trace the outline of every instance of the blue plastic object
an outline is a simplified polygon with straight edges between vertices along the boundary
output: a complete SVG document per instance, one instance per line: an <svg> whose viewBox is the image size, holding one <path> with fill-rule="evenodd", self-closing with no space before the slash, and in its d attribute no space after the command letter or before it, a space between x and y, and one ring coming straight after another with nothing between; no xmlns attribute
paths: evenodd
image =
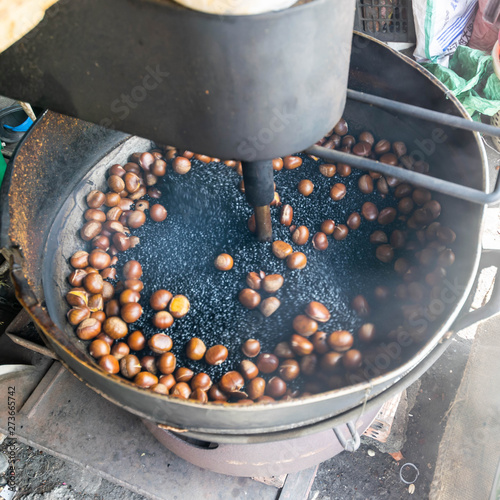
<svg viewBox="0 0 500 500"><path fill-rule="evenodd" d="M32 119L30 117L26 117L28 118L21 124L16 126L11 126L6 124L2 125L7 129L11 130L15 132L25 132L30 128L33 123Z"/></svg>

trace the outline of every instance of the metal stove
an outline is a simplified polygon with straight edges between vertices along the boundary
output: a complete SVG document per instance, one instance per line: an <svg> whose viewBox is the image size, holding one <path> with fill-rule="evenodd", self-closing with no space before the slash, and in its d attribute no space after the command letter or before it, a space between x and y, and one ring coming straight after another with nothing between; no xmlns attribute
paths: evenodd
<svg viewBox="0 0 500 500"><path fill-rule="evenodd" d="M237 497L244 492L252 498L273 499L307 499L319 463L339 453L343 448L332 429L308 436L272 443L242 445L211 443L182 436L141 419L107 401L69 373L55 358L54 354L37 339L36 330L26 311L21 311L10 324L0 342L3 353L17 363L8 367L13 371L0 377L0 387L5 394L10 386L15 388L16 410L16 438L29 445L81 466L108 480L148 498L163 499L166 490L179 497L203 498L227 498L228 492ZM358 430L365 430L377 415L379 407L363 413L356 424ZM9 436L7 406L0 408L0 432ZM349 431L346 425L346 444Z"/></svg>
<svg viewBox="0 0 500 500"><path fill-rule="evenodd" d="M394 383L379 397L375 397L346 412L310 425L306 430L300 428L300 437L293 424L286 430L275 434L271 440L268 435L262 434L252 439L252 443L225 444L223 437L216 443L200 433L190 432L187 440L178 429L146 424L153 434L149 433L139 418L125 411L131 408L124 404L119 408L99 396L111 398L110 394L95 384L95 393L67 373L55 362L40 361L38 368L17 378L16 388L19 392L18 423L17 435L22 439L54 454L93 468L103 476L151 498L161 498L166 489L178 488L178 493L196 497L196 492L192 488L203 488L202 497L213 487L213 497L223 497L229 491L238 493L242 489L253 497L275 498L278 493L276 487L255 483L248 479L236 479L216 474L221 471L238 476L279 476L285 472L292 473L287 476L280 494L280 498L299 498L306 495L314 476L316 464L334 455L343 448L355 449L359 436L369 425L380 409L384 401L396 395L429 368L447 347L449 338L440 336L435 342L433 351L429 346L426 359L394 378ZM260 30L274 26L275 17L289 16L287 27L298 26L297 31L305 32L310 24L317 28L319 20L324 19L323 12L330 13L334 6L332 1L318 0L311 4L270 16L265 16L256 20L260 24L247 24L246 19L226 20L221 31L221 19L182 11L170 1L163 11L156 2L132 2L122 9L122 3L112 2L104 6L100 4L99 17L93 9L95 2L68 2L60 5L60 9L34 36L36 48L31 56L38 62L44 60L42 54L52 53L52 44L58 44L53 50L66 48L55 36L45 36L50 27L67 41L77 42L78 47L86 46L87 63L79 65L72 60L55 57L48 63L51 67L42 72L46 79L25 78L21 91L17 89L17 79L11 78L8 82L0 81L0 86L16 96L20 92L45 106L107 126L140 133L159 140L167 139L179 146L192 146L190 141L193 136L201 138L197 150L216 154L222 157L238 157L254 168L260 160L269 168L269 158L309 146L335 122L344 104L344 95L335 95L335 105L331 115L324 116L324 103L329 94L321 89L315 94L297 84L306 96L320 95L321 99L312 102L317 113L306 113L313 118L310 137L303 135L303 129L308 129L306 125L281 136L282 143L273 143L276 151L265 148L256 155L246 154L239 149L242 139L253 135L266 120L267 115L263 117L257 112L251 113L255 119L247 122L241 120L237 123L249 123L255 127L250 130L233 129L229 121L216 122L214 127L207 126L213 123L206 117L197 120L198 126L196 130L187 126L180 126L178 121L169 121L172 115L178 119L193 115L200 110L205 110L207 115L211 115L210 109L220 109L219 119L224 118L223 108L218 108L213 104L227 101L226 97L238 87L240 91L231 103L234 107L244 101L251 110L254 101L248 100L239 94L250 91L248 86L236 86L233 81L228 81L226 92L209 65L200 65L198 59L183 58L184 61L198 62L198 66L188 66L178 73L173 85L163 73L158 76L165 79L162 92L163 99L142 107L134 113L130 112L130 121L102 121L106 108L113 100L116 89L99 67L116 67L114 53L105 52L99 42L100 38L91 36L87 30L84 37L79 37L77 32L68 29L68 24L60 20L69 20L86 31L89 25L98 33L106 33L118 29L122 38L122 26L143 7L140 22L133 24L134 35L130 39L142 39L142 33L148 32L153 35L144 48L136 43L129 52L121 45L112 47L123 57L130 55L136 66L127 64L127 77L123 78L120 72L111 72L119 81L128 85L137 82L141 68L137 72L137 65L154 61L155 54L164 53L165 29L151 30L150 26L157 26L164 21L170 23L171 42L167 48L172 68L180 68L177 49L180 41L184 48L193 49L189 36L190 31L201 33L198 27L205 23L206 44L200 43L212 55L217 52L209 37L221 33L222 43L230 39L235 32L242 48L249 51L248 61L254 64L241 65L234 63L241 71L245 68L252 77L255 73L254 66L258 67L265 81L271 80L273 91L282 87L275 85L273 62L265 58L268 47L263 43L259 43L257 52L268 64L270 72L262 71L261 60L254 56L255 49L253 43L258 43ZM396 103L375 95L366 95L366 89L375 74L379 80L373 81L377 89L371 93L384 93L388 88L381 85L379 62L371 58L375 68L369 68L370 60L362 65L353 64L351 80L358 85L345 93L349 100L383 108L387 120L394 120L394 116L406 115L416 123L433 121L444 125L450 136L450 145L459 144L463 154L461 135L452 127L486 132L492 135L499 135L498 129L474 124L458 116L450 116L406 104L410 100L409 96L395 95ZM364 158L351 156L339 151L330 150L317 145L307 149L307 153L332 161L343 162L362 169L368 169L398 178L468 202L471 206L495 203L500 199L500 182L493 193L485 193L485 186L478 172L468 172L473 168L468 164L463 166L463 174L471 184L457 186L448 178L430 177L410 170L400 169ZM0 65L16 67L19 74L19 81L23 80L24 70L22 65L13 63L22 59L17 56L24 51L26 41L19 42L2 56ZM26 284L24 292L19 294L25 299L24 304L34 316L44 314L45 326L55 327L46 314L41 304ZM191 88L184 86L189 77L201 67L207 70L212 79L202 78L196 90L193 110L185 107L193 93ZM86 92L82 101L73 97L80 92L80 79L89 82L100 82L102 86L96 86L103 92ZM324 54L314 54L314 60L320 68L327 67L324 57L327 53L330 59L335 59L337 53L326 49L331 46L321 44ZM14 258L17 250L13 250L11 258L18 285L24 278L20 262ZM443 97L436 87L435 91L440 97L428 103L418 102L424 99L416 92L408 92L413 100L417 94L417 104L433 106ZM304 53L300 59L287 61L281 65L291 70L291 75L299 63L307 59L308 53ZM202 470L177 458L160 445L158 440L178 455L195 464L211 469L211 471ZM347 78L347 67L350 44L347 51L340 51L344 63L343 84ZM330 83L339 72L327 71L329 79L322 80L331 94L333 87ZM273 46L280 47L282 35L289 41L289 32L279 34L271 29L269 33L276 33L276 42ZM285 102L289 95L280 93L269 100L275 103ZM492 312L498 312L499 294L497 290L491 305ZM184 28L175 21L182 18L191 27L184 34L180 33ZM257 208L268 204L267 200L248 200ZM411 80L424 79L416 67L412 71ZM259 98L262 94L262 88L255 84L250 90ZM338 51L342 36L337 40L327 40ZM479 264L479 256L472 254L475 272ZM496 254L484 256L485 264L494 260ZM366 49L360 46L355 56L361 58ZM362 69L367 67L370 79L363 79ZM158 122L150 118L160 114L164 121ZM241 43L242 34L252 43ZM35 223L36 216L25 218L31 223ZM307 115L298 108L296 113L302 117ZM350 39L350 26L346 33L344 38ZM374 47L374 54L386 49ZM301 10L305 16L299 20L297 15ZM295 90L293 81L289 82L288 88ZM66 71L62 61L68 63L70 69ZM264 101L262 105L268 112L270 107ZM186 99L179 98L184 90L186 90ZM94 106L87 106L90 95ZM11 88L11 81L16 81L16 89ZM475 318L486 315L483 309ZM62 90L74 90L75 94L68 93ZM451 319L444 327L451 328ZM157 135L159 129L168 133ZM34 246L21 245L25 250ZM469 276L470 286L475 277ZM308 108L308 101L303 100L304 106ZM50 96L44 90L51 88ZM151 73L148 65L144 71ZM167 99L174 94L177 99ZM460 305L465 305L465 295ZM148 26L139 33L141 26ZM452 110L453 114L458 115L458 110ZM271 184L268 177L264 184ZM292 49L285 54L294 54ZM26 231L31 237L34 232ZM137 403L142 412L144 407ZM474 318L468 318L469 325ZM170 472L165 474L166 466ZM479 215L475 221L481 221ZM345 24L338 22L338 27ZM82 46L82 39L87 44ZM388 57L396 58L393 54Z"/></svg>

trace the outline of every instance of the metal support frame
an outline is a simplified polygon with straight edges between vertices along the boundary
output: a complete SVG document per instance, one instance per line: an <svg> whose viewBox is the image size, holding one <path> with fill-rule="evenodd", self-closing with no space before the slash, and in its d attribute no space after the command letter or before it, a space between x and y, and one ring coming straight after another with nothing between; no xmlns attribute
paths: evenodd
<svg viewBox="0 0 500 500"><path fill-rule="evenodd" d="M500 202L500 175L497 179L495 190L491 193L486 193L482 191L441 179L435 178L427 175L386 164L373 160L336 150L332 150L318 146L313 146L305 151L307 153L332 162L341 162L362 170L369 170L380 173L384 175L394 177L419 187L423 187L438 192L478 204L491 205L496 204Z"/></svg>
<svg viewBox="0 0 500 500"><path fill-rule="evenodd" d="M369 170L393 177L416 186L425 188L477 204L492 205L500 203L500 174L497 178L495 188L492 193L486 193L482 191L424 174L408 170L351 154L318 146L312 146L305 152L329 161L345 163L353 167L363 170ZM449 126L480 133L491 136L500 137L500 128L490 125L476 122L463 118L376 96L348 89L347 94L348 98L395 112Z"/></svg>
<svg viewBox="0 0 500 500"><path fill-rule="evenodd" d="M345 424L348 429L350 433L351 437L346 439L340 427L334 427L333 430L337 438L346 451L353 452L359 448L360 444L360 436L353 421L349 421Z"/></svg>
<svg viewBox="0 0 500 500"><path fill-rule="evenodd" d="M406 114L412 117L430 121L453 127L470 131L474 131L491 136L500 137L500 128L495 126L474 121L464 118L404 103L366 93L348 89L347 92L347 98L389 110L398 113Z"/></svg>

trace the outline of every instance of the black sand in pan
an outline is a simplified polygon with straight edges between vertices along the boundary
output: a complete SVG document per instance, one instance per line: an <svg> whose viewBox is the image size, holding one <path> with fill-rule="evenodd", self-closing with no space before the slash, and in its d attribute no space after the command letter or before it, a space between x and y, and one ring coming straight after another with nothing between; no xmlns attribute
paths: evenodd
<svg viewBox="0 0 500 500"><path fill-rule="evenodd" d="M294 317L303 313L305 305L313 299L322 302L331 311L331 320L319 328L329 333L338 329L345 329L354 333L363 322L349 306L354 295L363 293L375 307L372 293L374 288L396 278L391 265L381 263L375 256L375 247L369 243L369 236L376 228L388 232L402 224L397 221L393 225L382 227L376 222L362 221L360 229L350 232L346 240L337 241L330 237L328 250L321 252L313 249L311 240L324 219L332 219L337 223L344 223L353 211L360 211L364 201L373 201L380 208L397 205L391 194L385 198L376 192L366 196L358 190L357 180L364 173L354 170L348 178L322 176L317 168L321 163L303 155L304 162L298 169L275 172L276 187L282 202L290 204L294 209L293 224L307 226L310 232L309 242L302 248L292 243L290 229L279 223L279 207L272 207L274 237L291 243L293 248L306 254L308 261L305 269L292 271L271 253L271 243L259 243L247 228L247 220L253 211L238 188L241 177L232 169L221 163L204 164L193 159L193 168L185 175L177 175L170 167L166 176L160 179L157 186L162 193L161 203L167 208L168 218L158 224L149 219L145 225L132 232L141 239L140 245L120 255L118 269L128 260L135 259L142 263L144 288L140 302L144 309L141 319L131 326L129 330L139 329L148 337L160 331L152 325L153 311L149 305L149 298L153 292L161 288L187 296L191 304L189 313L164 332L172 337L174 345L172 352L178 357L178 366L187 366L196 372L205 371L216 380L229 369L236 369L243 356L240 349L246 339L255 338L261 341L263 351L271 351L278 342L288 338L293 332L291 325ZM246 287L245 278L249 271L283 274L285 280L284 285L275 295L281 302L280 309L267 319L258 310L248 311L238 301L238 291ZM191 361L184 355L186 342L194 336L201 338L208 347L221 343L229 349L229 359L219 367L210 367L203 361ZM226 273L216 270L212 262L222 252L230 253L234 260L234 268ZM346 184L347 194L343 200L335 203L329 196L330 187L338 181ZM314 192L306 198L296 190L301 179L310 179L314 184Z"/></svg>

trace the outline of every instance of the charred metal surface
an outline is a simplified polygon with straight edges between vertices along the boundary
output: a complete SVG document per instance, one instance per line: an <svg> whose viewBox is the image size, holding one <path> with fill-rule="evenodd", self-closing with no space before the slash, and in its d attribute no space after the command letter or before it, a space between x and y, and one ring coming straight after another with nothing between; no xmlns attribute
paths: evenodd
<svg viewBox="0 0 500 500"><path fill-rule="evenodd" d="M245 195L247 200L254 208L257 238L260 242L272 241L272 226L270 209L269 204L273 201L274 195L274 172L271 160L264 161L246 162L242 162L243 177L245 189Z"/></svg>
<svg viewBox="0 0 500 500"><path fill-rule="evenodd" d="M24 263L16 262L24 267L25 275L36 296L42 297L40 269L42 265L43 255L42 249L52 222L52 217L60 206L61 199L67 198L87 171L109 151L126 138L125 134L103 128L49 111L32 128L30 132L19 145L15 158L9 165L3 184L2 207L1 247L14 246L19 248L25 259ZM54 149L54 141L58 142L58 147Z"/></svg>
<svg viewBox="0 0 500 500"><path fill-rule="evenodd" d="M268 205L273 201L274 195L274 189L273 184L274 180L272 163L269 159L268 161L242 162L242 167L246 198L250 205L255 206L261 206Z"/></svg>
<svg viewBox="0 0 500 500"><path fill-rule="evenodd" d="M35 343L22 338L14 334L9 333L5 333L14 343L32 351L43 355L44 356L54 359L58 359L52 350L48 349L47 347L41 346Z"/></svg>
<svg viewBox="0 0 500 500"><path fill-rule="evenodd" d="M177 457L158 442L137 417L112 404L100 397L77 380L56 362L52 366L36 388L32 387L32 378L38 383L37 373L19 376L16 382L16 398L20 409L16 418L16 439L91 471L97 475L131 490L149 499L160 500L167 498L207 498L225 500L230 496L267 500L276 500L278 489L254 481L249 478L237 478L213 473L190 464ZM0 407L0 432L7 434L7 405ZM8 384L0 381L0 389L6 394ZM292 476L292 481L300 478Z"/></svg>
<svg viewBox="0 0 500 500"><path fill-rule="evenodd" d="M40 336L36 328L36 324L32 320L26 309L22 309L20 313L10 322L5 331L5 335L18 345L30 350L51 358L57 359L53 351L44 346Z"/></svg>
<svg viewBox="0 0 500 500"><path fill-rule="evenodd" d="M11 322L10 322L5 331L5 333L9 334L20 334L31 322L31 318L26 310L22 309ZM8 264L8 261L5 262Z"/></svg>
<svg viewBox="0 0 500 500"><path fill-rule="evenodd" d="M351 53L351 63L349 72L348 87L361 92L365 92L426 108L446 112L453 115L466 116L467 114L462 107L457 107L458 100L443 83L414 60L370 36L355 31ZM406 70L399 67L399 61L404 61L407 66ZM442 96L444 91L449 100L443 100ZM426 83L430 81L435 84L433 88ZM389 64L383 64L383 60ZM420 88L420 92L416 91Z"/></svg>
<svg viewBox="0 0 500 500"><path fill-rule="evenodd" d="M11 248L5 252L9 260L11 269L11 279L15 289L16 297L25 310L28 312L32 319L39 327L44 338L55 339L66 352L70 353L72 349L72 344L69 338L57 327L48 314L46 309L42 305L33 292L28 282L25 277L22 265L26 263L17 248ZM77 351L76 356L80 361L84 361L85 357Z"/></svg>

